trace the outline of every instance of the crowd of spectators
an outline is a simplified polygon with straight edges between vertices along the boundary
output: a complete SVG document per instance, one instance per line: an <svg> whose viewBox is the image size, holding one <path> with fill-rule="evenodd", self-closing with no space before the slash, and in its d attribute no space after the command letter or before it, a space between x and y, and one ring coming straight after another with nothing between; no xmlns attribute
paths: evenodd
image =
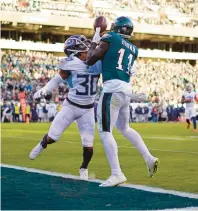
<svg viewBox="0 0 198 211"><path fill-rule="evenodd" d="M23 118L22 106L20 101L8 101L1 105L1 122L51 122L60 110L62 106L62 102L57 103L53 102L55 101L42 99L39 101L26 102L25 111L25 115ZM154 122L152 123L161 122L169 122L167 121L176 122L181 122L185 121L185 108L182 104L174 105L176 106L170 105L164 105L157 103L141 103L139 104L135 103L131 103L129 107L130 115L129 122ZM97 117L96 113L97 107L97 102L95 105L95 120L97 123ZM198 119L198 111L197 113L197 121Z"/></svg>
<svg viewBox="0 0 198 211"><path fill-rule="evenodd" d="M138 23L143 23L159 25L172 25L179 24L182 26L193 28L198 25L196 21L189 18L188 22L182 23L178 23L174 20L170 20L167 15L164 8L169 6L177 10L178 13L189 15L195 15L198 10L195 3L195 0L181 0L183 1L165 0L161 1L157 0L133 0L135 1L124 0L120 1L116 0L111 0L105 1L99 0L95 1L91 0L87 0L85 5L84 1L71 0L61 1L50 1L30 0L2 0L1 9L7 11L32 12L41 12L47 14L53 15L74 17L83 18L94 18L100 15L104 16L111 21L118 17L120 13L119 9L123 9L142 12L142 14L137 16L136 18L132 17L132 19ZM148 17L144 12L150 12L154 16ZM159 8L156 10L151 9L151 4Z"/></svg>
<svg viewBox="0 0 198 211"><path fill-rule="evenodd" d="M133 88L135 92L142 92L148 94L146 95L150 95L153 93L157 93L161 100L165 102L173 104L177 104L180 102L182 94L185 88L186 83L189 83L193 85L196 90L198 87L198 60L195 65L191 65L188 61L166 60L155 60L140 58L136 64L136 77L133 78Z"/></svg>
<svg viewBox="0 0 198 211"><path fill-rule="evenodd" d="M168 7L177 9L179 12L190 15L196 15L198 14L197 7L198 7L197 2L196 0L147 0L148 3L154 5L158 5L164 7Z"/></svg>
<svg viewBox="0 0 198 211"><path fill-rule="evenodd" d="M198 26L198 23L196 21L192 20L191 20L188 22L183 23L179 24L175 22L177 21L170 20L166 17L162 18L158 17L151 17L139 16L137 20L133 21L139 23L153 24L156 25L177 25L185 27L194 28Z"/></svg>
<svg viewBox="0 0 198 211"><path fill-rule="evenodd" d="M53 54L41 52L13 51L9 50L5 52L3 50L1 53L1 99L2 117L9 116L10 112L12 113L11 120L15 121L14 112L14 106L19 105L21 109L20 95L24 93L26 102L31 106L30 110L35 107L35 111L33 117L39 121L39 114L41 113L40 121L49 121L48 115L43 115L42 113L45 105L51 102L43 100L42 104L33 101L33 93L42 87L57 73L58 67L58 57L54 56ZM61 84L58 89L54 91L50 100L55 104L54 107L56 107L61 104L66 97L68 92L68 88L62 84ZM21 122L25 120L21 118L18 118L17 121L20 119ZM8 107L9 107L8 111L2 112ZM8 104L10 106L5 106ZM20 109L20 114L22 112Z"/></svg>
<svg viewBox="0 0 198 211"><path fill-rule="evenodd" d="M43 10L41 9L58 10L67 10L67 4L73 4L77 1L73 0L65 0L64 2L52 1L49 4L49 1L31 0L2 0L1 3L1 9L5 11L9 11L26 12L40 12Z"/></svg>
<svg viewBox="0 0 198 211"><path fill-rule="evenodd" d="M35 107L38 118L35 119L39 120L39 107L43 112L46 105L50 103L54 103L55 107L62 104L68 93L68 88L66 84L61 84L58 89L53 92L50 101L36 102L33 101L33 94L42 87L57 73L59 58L51 53L28 51L16 51L9 50L1 52L1 93L2 117L7 103L10 107L14 108L15 105L20 104L20 94L24 92L26 101L30 105L31 109ZM198 89L198 60L196 65L192 65L187 61L163 60L154 60L142 58L139 58L135 66L136 77L132 77L133 89L137 94L142 92L149 96L149 102L155 102L148 110L151 111L156 105L158 116L157 120L163 112L163 106L173 106L173 110L177 108L180 103L182 94L185 87L185 83L189 83L193 85ZM133 121L144 121L139 114L136 108L133 108ZM156 103L156 96L160 99L161 111ZM47 114L42 118L40 118L40 121L49 121ZM13 109L9 109L6 114L12 111L13 115L12 121L15 121ZM145 117L146 122L151 115L150 111L150 116ZM143 117L147 112L143 110ZM153 118L153 110L151 120L154 121ZM142 110L140 106L140 115Z"/></svg>
<svg viewBox="0 0 198 211"><path fill-rule="evenodd" d="M41 101L30 102L26 101L26 103L25 107L23 107L20 101L16 101L12 100L13 101L8 101L5 103L1 105L1 122L49 122L53 121L54 118L61 108L61 103L56 103L52 101L47 101L44 99L39 100ZM20 91L20 95L21 94L26 92ZM24 112L23 111L24 108Z"/></svg>
<svg viewBox="0 0 198 211"><path fill-rule="evenodd" d="M130 122L168 122L166 121L176 122L181 121L179 122L185 121L185 107L181 104L175 105L156 103L147 103L141 104L131 103L130 106Z"/></svg>

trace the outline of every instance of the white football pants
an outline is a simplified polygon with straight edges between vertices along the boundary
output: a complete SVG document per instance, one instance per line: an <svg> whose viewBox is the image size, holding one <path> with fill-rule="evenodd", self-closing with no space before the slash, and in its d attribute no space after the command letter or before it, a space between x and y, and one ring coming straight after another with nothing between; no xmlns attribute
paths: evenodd
<svg viewBox="0 0 198 211"><path fill-rule="evenodd" d="M192 117L196 117L196 109L193 107L187 107L185 111L185 115L186 119L191 119Z"/></svg>
<svg viewBox="0 0 198 211"><path fill-rule="evenodd" d="M129 110L130 98L125 95L126 94L120 93L102 93L99 101L97 113L98 117L98 127L100 135L106 154L108 160L112 171L112 175L117 175L121 174L121 171L118 156L118 149L117 144L112 134L112 131L115 125L122 134L125 137L133 144L142 155L146 161L154 158L153 157L148 150L141 137L138 133L129 126Z"/></svg>
<svg viewBox="0 0 198 211"><path fill-rule="evenodd" d="M62 109L58 112L53 121L49 130L48 135L51 138L55 141L57 141L65 130L69 127L70 124L76 120L80 134L82 143L83 146L88 147L92 147L94 138L95 126L94 112L94 108L85 109L81 108L75 106L70 104L66 99L63 104Z"/></svg>

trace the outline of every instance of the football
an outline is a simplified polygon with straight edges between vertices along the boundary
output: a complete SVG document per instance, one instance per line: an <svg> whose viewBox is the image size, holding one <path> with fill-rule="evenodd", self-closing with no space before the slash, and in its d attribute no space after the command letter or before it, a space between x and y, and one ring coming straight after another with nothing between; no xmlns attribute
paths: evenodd
<svg viewBox="0 0 198 211"><path fill-rule="evenodd" d="M100 32L104 32L107 28L107 21L105 17L104 16L100 16L96 18L94 22L94 29L95 31L98 26L99 28L100 26L101 30Z"/></svg>

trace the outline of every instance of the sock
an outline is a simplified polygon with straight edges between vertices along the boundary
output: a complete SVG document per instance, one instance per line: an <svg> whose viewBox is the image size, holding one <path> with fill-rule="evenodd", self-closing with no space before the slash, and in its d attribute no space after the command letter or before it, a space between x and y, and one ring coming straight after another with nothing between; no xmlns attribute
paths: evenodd
<svg viewBox="0 0 198 211"><path fill-rule="evenodd" d="M83 160L82 164L80 168L85 168L86 169L87 168L90 161L93 155L93 147L83 147Z"/></svg>
<svg viewBox="0 0 198 211"><path fill-rule="evenodd" d="M103 143L107 158L111 168L111 171L112 175L121 175L122 173L119 162L118 155L118 149L117 144L112 134L113 133L107 132L100 132L100 137Z"/></svg>
<svg viewBox="0 0 198 211"><path fill-rule="evenodd" d="M153 157L150 153L148 149L140 135L140 134L133 129L129 127L127 129L120 131L123 135L125 137L132 143L141 154L146 161L148 161L152 159L153 159Z"/></svg>
<svg viewBox="0 0 198 211"><path fill-rule="evenodd" d="M189 125L190 124L190 120L188 119L186 119L186 121Z"/></svg>
<svg viewBox="0 0 198 211"><path fill-rule="evenodd" d="M45 135L44 136L41 142L40 143L43 148L46 148L48 144L56 143L55 142L53 139L49 138L48 139L48 134L47 134Z"/></svg>
<svg viewBox="0 0 198 211"><path fill-rule="evenodd" d="M192 117L192 120L194 129L196 129L196 117Z"/></svg>
<svg viewBox="0 0 198 211"><path fill-rule="evenodd" d="M48 134L45 134L41 142L42 143L40 143L43 148L46 148L48 143L47 142L47 138Z"/></svg>

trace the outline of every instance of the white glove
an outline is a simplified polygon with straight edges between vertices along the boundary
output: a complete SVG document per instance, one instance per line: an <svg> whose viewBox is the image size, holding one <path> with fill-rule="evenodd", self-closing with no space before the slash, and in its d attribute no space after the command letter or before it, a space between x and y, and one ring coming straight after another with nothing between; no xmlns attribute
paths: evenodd
<svg viewBox="0 0 198 211"><path fill-rule="evenodd" d="M92 41L93 42L97 44L99 44L99 43L101 39L100 34L100 29L101 31L100 27L97 27L93 38Z"/></svg>
<svg viewBox="0 0 198 211"><path fill-rule="evenodd" d="M34 94L33 98L36 99L41 98L41 97L46 95L47 93L47 89L44 87L40 89L35 93Z"/></svg>
<svg viewBox="0 0 198 211"><path fill-rule="evenodd" d="M141 94L132 94L131 98L133 101L142 102L146 101L147 99L146 95L143 93L139 93Z"/></svg>

